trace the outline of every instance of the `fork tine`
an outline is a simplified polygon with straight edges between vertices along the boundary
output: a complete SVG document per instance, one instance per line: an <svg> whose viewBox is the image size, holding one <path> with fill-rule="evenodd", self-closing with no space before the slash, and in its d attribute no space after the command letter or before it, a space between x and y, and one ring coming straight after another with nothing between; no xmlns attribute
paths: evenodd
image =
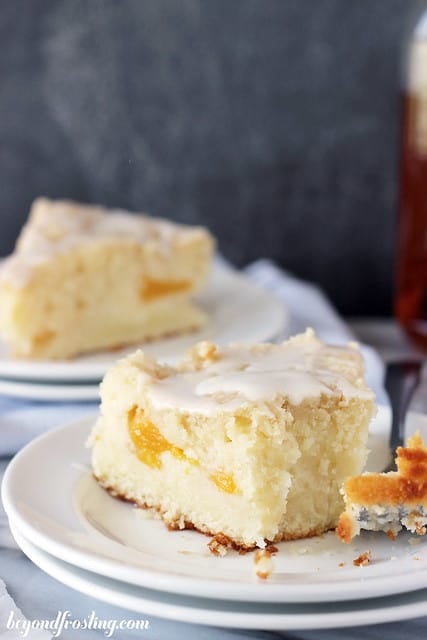
<svg viewBox="0 0 427 640"><path fill-rule="evenodd" d="M423 363L421 360L408 360L389 363L386 368L385 387L389 397L391 407L392 421L390 439L390 446L393 457L393 463L385 470L391 470L395 468L394 463L394 454L397 447L404 445L405 425L405 421L408 408L413 395L420 382Z"/></svg>

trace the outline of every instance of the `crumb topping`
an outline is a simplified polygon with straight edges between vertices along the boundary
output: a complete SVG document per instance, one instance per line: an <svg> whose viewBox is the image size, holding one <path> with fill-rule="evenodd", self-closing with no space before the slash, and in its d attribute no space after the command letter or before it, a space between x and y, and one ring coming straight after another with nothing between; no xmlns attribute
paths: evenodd
<svg viewBox="0 0 427 640"><path fill-rule="evenodd" d="M201 227L189 226L142 214L132 214L121 209L108 210L100 206L86 205L65 200L52 201L46 198L38 198L33 203L28 221L22 230L16 245L14 254L4 261L0 270L0 280L24 284L31 275L33 267L47 260L54 255L65 252L76 246L105 242L127 242L131 245L150 244L151 250L166 256L174 245L185 246L202 237L212 249L213 239L207 231Z"/></svg>

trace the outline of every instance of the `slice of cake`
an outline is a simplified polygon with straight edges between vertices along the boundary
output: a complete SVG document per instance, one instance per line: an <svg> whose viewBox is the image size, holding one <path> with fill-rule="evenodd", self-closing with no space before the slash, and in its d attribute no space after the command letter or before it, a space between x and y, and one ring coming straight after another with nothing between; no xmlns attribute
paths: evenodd
<svg viewBox="0 0 427 640"><path fill-rule="evenodd" d="M235 345L221 349L210 343L199 343L186 360L175 368L160 365L139 351L120 362L107 373L101 386L101 415L91 436L93 472L99 483L114 495L133 502L139 506L157 509L170 528L193 528L218 536L239 548L265 547L266 541L279 541L316 535L336 526L343 504L340 488L346 476L361 472L366 460L368 426L374 411L373 394L364 382L362 359L356 344L345 347L327 347L309 330L281 344Z"/></svg>
<svg viewBox="0 0 427 640"><path fill-rule="evenodd" d="M384 531L392 540L403 527L422 536L426 533L427 517L427 450L420 434L418 433L408 439L407 447L398 447L396 453L397 472L383 473L367 473L346 479L343 491L346 508L340 517L336 532L339 538L347 543L363 529L373 531Z"/></svg>
<svg viewBox="0 0 427 640"><path fill-rule="evenodd" d="M209 271L214 243L210 234L203 228L184 226L142 215L132 215L119 210L108 211L100 207L81 205L66 201L52 201L40 198L34 202L29 218L18 239L15 252L0 265L0 332L15 356L33 358L66 358L85 352L121 346L199 328L205 322L205 314L190 302L190 296L203 285Z"/></svg>

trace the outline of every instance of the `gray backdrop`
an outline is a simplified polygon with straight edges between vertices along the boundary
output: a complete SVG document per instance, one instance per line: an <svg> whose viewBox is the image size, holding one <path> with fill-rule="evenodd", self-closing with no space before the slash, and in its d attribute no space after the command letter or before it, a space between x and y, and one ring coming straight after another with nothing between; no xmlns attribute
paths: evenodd
<svg viewBox="0 0 427 640"><path fill-rule="evenodd" d="M395 225L399 98L399 65L403 36L422 2L398 0L120 0L2 0L0 16L0 254L9 253L34 197L43 194L147 211L181 221L206 224L218 237L220 250L238 266L265 255L301 276L319 282L345 314L385 314L391 311L392 265Z"/></svg>

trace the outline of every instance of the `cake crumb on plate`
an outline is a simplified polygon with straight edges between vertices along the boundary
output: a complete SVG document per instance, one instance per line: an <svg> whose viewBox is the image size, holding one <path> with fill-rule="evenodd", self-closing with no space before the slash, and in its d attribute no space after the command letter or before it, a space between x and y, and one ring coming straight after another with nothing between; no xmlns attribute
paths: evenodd
<svg viewBox="0 0 427 640"><path fill-rule="evenodd" d="M255 571L257 576L258 577L263 580L267 579L271 574L274 567L273 562L271 557L272 553L267 549L262 550L260 549L255 551L254 558Z"/></svg>
<svg viewBox="0 0 427 640"><path fill-rule="evenodd" d="M368 550L359 555L358 557L353 560L353 565L356 566L366 566L371 563L372 559L372 556L370 551Z"/></svg>

